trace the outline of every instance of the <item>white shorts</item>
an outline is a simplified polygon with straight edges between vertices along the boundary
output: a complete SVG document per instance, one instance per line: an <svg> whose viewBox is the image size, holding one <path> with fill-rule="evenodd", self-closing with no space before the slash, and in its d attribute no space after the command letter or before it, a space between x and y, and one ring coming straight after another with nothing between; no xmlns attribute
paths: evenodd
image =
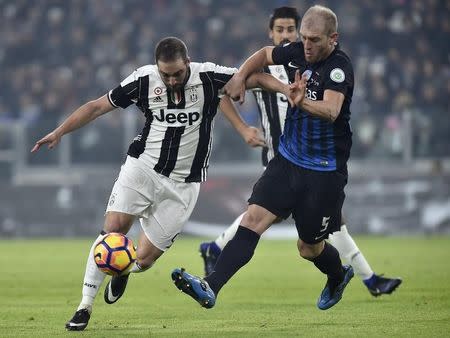
<svg viewBox="0 0 450 338"><path fill-rule="evenodd" d="M121 170L112 190L107 207L106 212L112 211L125 213L139 217L142 228L151 243L164 252L172 245L175 238L180 232L192 213L198 197L200 186L199 182L188 183L176 181L160 174L140 163L138 159L128 156L126 162L122 165Z"/></svg>

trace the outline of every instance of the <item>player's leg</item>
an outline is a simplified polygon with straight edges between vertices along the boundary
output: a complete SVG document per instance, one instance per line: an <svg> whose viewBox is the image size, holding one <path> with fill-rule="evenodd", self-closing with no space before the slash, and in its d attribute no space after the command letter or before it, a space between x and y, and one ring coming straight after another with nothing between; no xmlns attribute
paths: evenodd
<svg viewBox="0 0 450 338"><path fill-rule="evenodd" d="M294 208L293 215L299 236L298 247L301 257L311 261L319 270L327 276L327 282L319 298L317 305L322 310L328 309L340 301L345 287L353 276L353 269L349 266L342 266L339 254L335 247L323 240L331 233L340 228L341 209L345 196L343 189L346 183L346 176L336 172L324 172L310 171L300 168L296 174L294 187L298 185L298 202Z"/></svg>
<svg viewBox="0 0 450 338"><path fill-rule="evenodd" d="M234 237L227 244L219 257L216 266L211 274L205 278L213 291L217 295L220 290L235 273L242 267L249 262L253 255L260 237L278 217L268 210L256 204L249 205L249 207L242 220L242 225L240 225Z"/></svg>
<svg viewBox="0 0 450 338"><path fill-rule="evenodd" d="M118 276L114 276L107 285L104 292L104 299L106 303L113 304L121 298L125 291L130 274L143 272L149 269L154 263L164 252L155 246L148 238L143 230L140 235L137 250L137 259L129 273Z"/></svg>
<svg viewBox="0 0 450 338"><path fill-rule="evenodd" d="M341 257L344 261L352 266L354 270L360 277L372 295L377 296L384 294L390 294L401 284L402 280L399 278L388 278L375 274L364 256L349 233L345 224L343 216L342 218L340 231L337 231L329 235L329 242L338 250Z"/></svg>
<svg viewBox="0 0 450 338"><path fill-rule="evenodd" d="M204 263L205 276L209 275L213 270L214 267L221 252L225 246L235 235L238 228L241 223L244 213L237 217L233 223L219 236L214 241L201 243L199 250Z"/></svg>
<svg viewBox="0 0 450 338"><path fill-rule="evenodd" d="M226 245L234 236L235 235L238 228L242 221L243 215L244 217L245 212L242 213L242 214L238 216L230 226L214 241L220 250L224 250L223 249Z"/></svg>
<svg viewBox="0 0 450 338"><path fill-rule="evenodd" d="M145 271L150 268L153 264L164 252L170 248L190 216L195 206L198 196L200 187L200 183L190 183L178 182L159 175L152 171L148 174L153 176L154 188L159 192L154 198L153 204L145 214L145 217L140 217L140 223L143 231L140 236L139 245L137 249L137 259L129 274L112 278L111 282L107 285L104 296L107 303L111 304L116 302L124 293L130 274Z"/></svg>
<svg viewBox="0 0 450 338"><path fill-rule="evenodd" d="M127 214L116 212L107 212L105 218L103 230L99 236L94 241L88 255L83 283L82 294L82 299L72 319L66 323L66 329L78 331L86 329L92 310L93 303L101 285L106 276L107 275L98 269L95 262L93 252L95 247L108 232L118 232L126 234L132 225L135 217Z"/></svg>
<svg viewBox="0 0 450 338"><path fill-rule="evenodd" d="M172 278L175 284L180 290L189 295L206 308L210 308L214 306L218 294L221 289L238 270L249 262L253 255L261 234L271 226L272 222L278 217L267 210L257 205L250 205L248 210L245 214L242 223L239 227L234 237L228 242L220 255L212 273L203 279L185 272L184 269L175 269L172 273Z"/></svg>
<svg viewBox="0 0 450 338"><path fill-rule="evenodd" d="M136 217L145 214L146 211L152 198L153 189L152 180L145 169L140 168L139 164L135 158L128 157L121 169L118 178L114 184L108 203L105 215L104 232L120 232L126 234L131 227ZM83 297L78 310L70 321L66 325L67 330L83 330L86 326L91 314L93 301L99 290L99 288L106 275L99 271L95 263L92 253L90 253L88 259L83 289Z"/></svg>
<svg viewBox="0 0 450 338"><path fill-rule="evenodd" d="M249 262L252 257L259 240L261 234L265 232L278 217L287 218L290 214L291 207L295 196L291 196L292 192L290 186L289 175L285 175L289 169L289 165L287 161L280 156L276 156L269 164L263 174L254 186L251 197L249 199L249 206L233 239L229 241L223 250L212 273L204 279L209 285L216 295L232 276L242 267Z"/></svg>
<svg viewBox="0 0 450 338"><path fill-rule="evenodd" d="M342 224L339 231L334 232L329 235L328 239L331 244L339 251L340 256L345 262L353 266L355 272L359 275L362 280L365 280L369 278L373 275L373 271L356 244L353 239L348 232L346 225Z"/></svg>
<svg viewBox="0 0 450 338"><path fill-rule="evenodd" d="M102 231L98 237L94 241L89 252L86 264L82 290L82 299L73 317L67 322L65 326L67 330L76 331L84 330L88 324L92 311L92 307L94 300L99 288L103 281L106 275L101 271L97 267L94 260L94 248L102 239L105 236L106 232Z"/></svg>
<svg viewBox="0 0 450 338"><path fill-rule="evenodd" d="M299 239L298 244L299 253L304 258L311 261L319 270L327 276L327 282L318 300L317 306L321 309L325 310L335 305L342 297L343 291L353 276L353 270L351 266L342 266L337 250L330 244L325 241L321 241L320 243L312 244L307 243Z"/></svg>
<svg viewBox="0 0 450 338"><path fill-rule="evenodd" d="M140 235L137 251L137 259L136 263L132 268L130 272L133 273L139 273L147 270L151 268L155 262L165 251L160 249L153 244L149 239L145 232L143 230Z"/></svg>
<svg viewBox="0 0 450 338"><path fill-rule="evenodd" d="M225 246L212 273L203 279L189 274L182 269L175 269L172 273L172 278L178 288L193 298L203 306L209 308L214 306L216 297L220 290L239 269L249 262L253 255L261 234L279 217L286 218L290 213L289 205L293 199L289 195L290 189L288 175L285 175L285 163L276 158L269 163L267 170L255 185L249 201L250 205L234 237Z"/></svg>

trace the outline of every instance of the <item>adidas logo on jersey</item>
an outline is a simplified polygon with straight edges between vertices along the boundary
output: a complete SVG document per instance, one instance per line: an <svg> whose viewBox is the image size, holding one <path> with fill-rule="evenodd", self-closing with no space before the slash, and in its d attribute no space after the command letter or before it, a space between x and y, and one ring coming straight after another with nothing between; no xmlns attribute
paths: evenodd
<svg viewBox="0 0 450 338"><path fill-rule="evenodd" d="M162 103L163 101L163 100L160 96L156 96L153 100L153 103Z"/></svg>

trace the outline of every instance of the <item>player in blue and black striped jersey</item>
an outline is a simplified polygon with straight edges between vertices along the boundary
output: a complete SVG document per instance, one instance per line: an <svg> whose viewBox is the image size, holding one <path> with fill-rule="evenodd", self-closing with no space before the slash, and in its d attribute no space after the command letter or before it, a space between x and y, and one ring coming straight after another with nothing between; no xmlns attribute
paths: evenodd
<svg viewBox="0 0 450 338"><path fill-rule="evenodd" d="M265 47L248 59L225 87L225 92L233 98L243 102L245 90L245 79L251 74L270 64L280 64L287 67L291 84L290 102L293 106L287 113L284 130L280 139L279 152L268 165L264 173L255 185L249 201L249 206L233 239L225 246L211 274L203 279L191 275L182 269L175 269L171 274L176 286L199 302L204 307L212 307L220 290L235 273L251 259L260 237L277 219L292 215L299 235L298 248L301 256L313 262L316 267L327 276L327 282L317 302L319 309L325 310L339 302L346 286L353 276L352 266L343 266L336 248L324 241L332 233L341 229L341 210L345 197L344 188L347 182L347 162L351 149L350 106L353 90L353 70L350 60L337 46L337 17L330 9L322 6L312 6L304 15L300 28L301 42L287 44L281 47Z"/></svg>
<svg viewBox="0 0 450 338"><path fill-rule="evenodd" d="M355 272L362 280L372 295L377 296L384 294L390 294L402 281L397 278L388 278L374 273L369 264L349 233L344 220L342 218L340 230L329 236L328 240L339 252L341 258L352 266ZM267 167L268 162L278 153L279 140L284 128L284 123L288 106L287 99L283 94L270 92L256 89L252 91L255 95L266 145L263 149L262 154L263 167ZM292 49L294 53L302 48L293 43L298 40L298 32L300 17L296 9L292 7L280 7L274 9L269 22L269 37L275 46L283 45L291 41L290 45L275 50L288 54ZM211 273L223 248L234 236L243 218L244 212L221 234L214 241L201 243L200 252L204 261L205 277ZM267 65L262 69L284 83L288 83L288 72L293 73L297 68L289 66L289 59L286 66L280 65ZM312 82L310 91L308 94L313 100L318 98L318 91L313 88L318 86ZM340 84L329 79L329 89L334 88ZM302 162L309 162L310 155L307 151ZM300 62L305 63L303 54L299 54ZM328 81L322 77L321 82ZM345 89L345 83L340 82ZM315 75L312 80L319 77ZM338 49L335 53L341 53ZM308 148L299 148L306 150Z"/></svg>

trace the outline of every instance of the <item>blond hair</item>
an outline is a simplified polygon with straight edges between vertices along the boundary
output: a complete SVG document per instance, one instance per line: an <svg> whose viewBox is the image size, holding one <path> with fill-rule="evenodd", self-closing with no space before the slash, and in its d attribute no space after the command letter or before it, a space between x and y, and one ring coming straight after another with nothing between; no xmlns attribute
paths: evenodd
<svg viewBox="0 0 450 338"><path fill-rule="evenodd" d="M305 13L303 17L303 21L307 20L306 21L311 24L313 23L313 20L319 17L323 20L325 27L325 34L328 36L336 32L338 28L338 23L336 14L329 8L324 6L318 5L314 5L308 9Z"/></svg>

